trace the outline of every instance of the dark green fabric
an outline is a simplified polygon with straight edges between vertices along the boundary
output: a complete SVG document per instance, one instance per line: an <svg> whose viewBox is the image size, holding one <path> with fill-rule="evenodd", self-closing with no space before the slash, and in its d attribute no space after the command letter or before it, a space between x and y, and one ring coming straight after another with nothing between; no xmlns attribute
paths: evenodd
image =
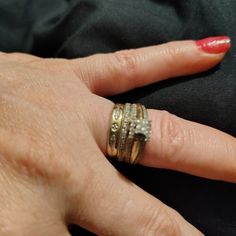
<svg viewBox="0 0 236 236"><path fill-rule="evenodd" d="M197 39L214 35L229 35L234 43L236 39L235 27L236 23L236 1L232 0L127 0L40 0L0 0L0 50L7 51L22 51L45 57L62 57L69 58L82 57L100 52L109 52L125 48L133 48L162 43L173 40L190 39ZM222 64L209 72L185 78L159 83L118 96L112 99L118 101L137 101L143 103L148 107L167 110L179 116L215 127L236 136L236 62L235 45ZM207 180L171 171L146 168L139 166L133 167L114 162L115 166L138 185L180 212L183 216L207 235L214 236L236 236L236 185L220 182ZM86 235L77 229L72 229L75 235Z"/></svg>

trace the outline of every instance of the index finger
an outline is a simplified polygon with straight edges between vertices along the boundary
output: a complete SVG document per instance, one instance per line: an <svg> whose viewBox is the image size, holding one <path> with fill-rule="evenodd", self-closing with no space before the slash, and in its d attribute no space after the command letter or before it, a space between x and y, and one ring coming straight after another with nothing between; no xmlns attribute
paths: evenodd
<svg viewBox="0 0 236 236"><path fill-rule="evenodd" d="M105 96L112 95L128 91L135 88L140 87L163 80L174 77L193 74L207 70L219 63L231 46L229 37L225 36L226 37L219 37L209 38L198 41L189 40L185 41L179 41L167 43L160 45L128 50L124 50L113 53L94 55L86 58L73 60L70 63L71 67L79 78L82 79L89 89L96 94Z"/></svg>

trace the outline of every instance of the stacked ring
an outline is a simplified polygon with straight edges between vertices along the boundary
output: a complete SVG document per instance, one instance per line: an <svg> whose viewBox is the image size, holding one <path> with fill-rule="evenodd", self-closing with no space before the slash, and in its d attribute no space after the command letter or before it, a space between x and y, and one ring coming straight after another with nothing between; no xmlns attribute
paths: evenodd
<svg viewBox="0 0 236 236"><path fill-rule="evenodd" d="M139 161L142 156L146 142L150 139L151 126L151 122L148 118L148 114L146 109L143 105L139 104L134 104L126 103L125 105L119 104L115 104L112 112L110 129L109 130L107 146L107 151L108 155L112 157L116 157L120 161L124 161L131 164L135 164Z"/></svg>
<svg viewBox="0 0 236 236"><path fill-rule="evenodd" d="M117 156L118 152L117 146L118 144L118 139L120 131L121 124L123 117L123 110L124 106L121 104L116 104L113 109L112 114L111 125L109 135L108 143L107 147L107 151L108 155L112 157Z"/></svg>

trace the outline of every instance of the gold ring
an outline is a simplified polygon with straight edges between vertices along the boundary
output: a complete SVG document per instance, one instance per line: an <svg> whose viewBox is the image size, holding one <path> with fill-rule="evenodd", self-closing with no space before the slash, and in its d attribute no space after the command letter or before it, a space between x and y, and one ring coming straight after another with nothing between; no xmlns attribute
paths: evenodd
<svg viewBox="0 0 236 236"><path fill-rule="evenodd" d="M121 124L123 117L123 110L124 106L121 104L115 104L115 105L112 112L111 125L109 133L109 135L107 147L107 152L109 156L113 157L117 156L118 152L117 146L118 144L118 138L120 130Z"/></svg>
<svg viewBox="0 0 236 236"><path fill-rule="evenodd" d="M107 149L108 156L115 157L120 161L124 161L130 164L135 164L139 161L142 156L146 142L149 140L151 131L151 122L148 118L148 114L147 110L143 105L139 104L134 104L126 103L125 105L119 104L115 104L112 112L111 123L108 136Z"/></svg>

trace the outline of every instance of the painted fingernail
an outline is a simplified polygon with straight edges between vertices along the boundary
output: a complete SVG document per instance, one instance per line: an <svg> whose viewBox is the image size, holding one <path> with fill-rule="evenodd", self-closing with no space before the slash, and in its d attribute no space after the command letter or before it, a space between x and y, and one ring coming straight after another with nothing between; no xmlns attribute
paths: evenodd
<svg viewBox="0 0 236 236"><path fill-rule="evenodd" d="M207 38L197 41L196 42L197 46L202 50L205 52L212 54L216 54L225 53L230 49L231 45L231 39L227 36L219 36L217 37L211 37Z"/></svg>

